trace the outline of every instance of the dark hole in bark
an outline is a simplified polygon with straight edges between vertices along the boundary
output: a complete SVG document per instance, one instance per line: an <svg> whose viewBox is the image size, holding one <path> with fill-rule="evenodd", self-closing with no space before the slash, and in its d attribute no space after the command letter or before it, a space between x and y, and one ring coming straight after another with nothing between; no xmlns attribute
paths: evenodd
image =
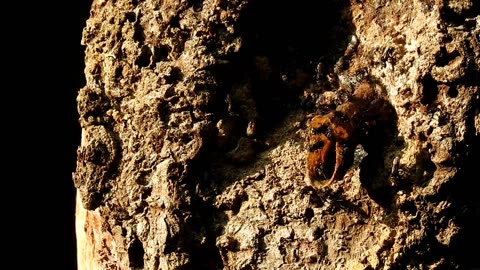
<svg viewBox="0 0 480 270"><path fill-rule="evenodd" d="M145 36L143 28L139 23L136 23L133 37L134 40L140 42L138 43L143 43L145 40Z"/></svg>
<svg viewBox="0 0 480 270"><path fill-rule="evenodd" d="M159 115L161 121L166 123L169 121L170 115L170 107L168 102L163 101L163 102L160 103L158 107Z"/></svg>
<svg viewBox="0 0 480 270"><path fill-rule="evenodd" d="M454 98L458 96L458 90L454 87L450 87L447 92L447 95L452 98Z"/></svg>
<svg viewBox="0 0 480 270"><path fill-rule="evenodd" d="M414 202L408 201L409 202L405 202L402 206L401 204L400 210L408 213L413 216L415 216L417 212L417 208Z"/></svg>
<svg viewBox="0 0 480 270"><path fill-rule="evenodd" d="M420 100L421 104L426 105L431 105L436 99L438 91L437 87L437 83L435 81L431 76L432 75L427 75L421 79L422 89L422 96Z"/></svg>
<svg viewBox="0 0 480 270"><path fill-rule="evenodd" d="M167 45L160 45L159 47L155 47L154 50L154 60L155 62L164 61L168 60L169 53L171 49L171 47Z"/></svg>
<svg viewBox="0 0 480 270"><path fill-rule="evenodd" d="M183 74L180 68L176 67L173 67L169 75L165 77L165 83L168 84L172 84L177 82L182 79L183 75Z"/></svg>
<svg viewBox="0 0 480 270"><path fill-rule="evenodd" d="M307 208L305 211L305 218L306 218L309 223L314 216L314 212L312 208Z"/></svg>
<svg viewBox="0 0 480 270"><path fill-rule="evenodd" d="M133 12L127 12L125 15L126 19L130 22L135 22L136 20L136 14Z"/></svg>
<svg viewBox="0 0 480 270"><path fill-rule="evenodd" d="M144 250L142 242L137 238L136 238L129 247L128 252L129 257L130 267L137 268L143 268L144 266Z"/></svg>
<svg viewBox="0 0 480 270"><path fill-rule="evenodd" d="M150 63L152 55L152 53L150 49L146 46L143 46L139 55L135 61L135 64L140 67L147 67Z"/></svg>
<svg viewBox="0 0 480 270"><path fill-rule="evenodd" d="M121 79L123 71L123 66L118 66L115 70L115 78L117 79Z"/></svg>
<svg viewBox="0 0 480 270"><path fill-rule="evenodd" d="M398 135L398 131L396 126L397 116L395 111L392 106L388 103L384 112L385 114L383 120L376 121L376 124L369 127L367 134L362 145L364 149L368 154L362 160L360 166L360 180L371 198L384 207L388 208L395 193L394 189L390 187L388 179L391 175L392 171L392 161L386 158L389 152L396 148L400 148L404 145Z"/></svg>

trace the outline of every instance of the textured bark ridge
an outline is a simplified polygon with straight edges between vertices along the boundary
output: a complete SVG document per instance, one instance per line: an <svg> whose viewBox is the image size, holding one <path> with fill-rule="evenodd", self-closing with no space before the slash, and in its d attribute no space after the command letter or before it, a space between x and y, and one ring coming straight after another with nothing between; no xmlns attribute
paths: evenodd
<svg viewBox="0 0 480 270"><path fill-rule="evenodd" d="M474 265L466 244L478 227L478 197L473 190L479 175L473 174L480 132L479 94L480 52L480 4L476 0L366 1L330 0L324 1L197 0L94 0L82 41L86 46L86 85L78 94L78 107L83 133L74 180L78 193L77 228L79 269L452 269ZM369 118L358 117L353 156L341 176L325 188L317 189L305 184L308 124L311 115L326 115L350 102L357 88L365 80L382 94L390 111L366 109Z"/></svg>

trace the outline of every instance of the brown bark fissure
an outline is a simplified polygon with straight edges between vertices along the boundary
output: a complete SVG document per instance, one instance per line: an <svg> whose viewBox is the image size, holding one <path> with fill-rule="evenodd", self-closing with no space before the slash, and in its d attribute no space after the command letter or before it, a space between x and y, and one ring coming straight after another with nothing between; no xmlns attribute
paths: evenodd
<svg viewBox="0 0 480 270"><path fill-rule="evenodd" d="M433 0L429 1L353 1L341 0L288 2L249 0L159 1L95 0L81 41L86 45L86 86L80 90L77 101L83 132L73 179L78 192L77 229L80 269L451 269L474 265L462 243L472 238L474 220L478 218L478 204L469 175L474 169L480 131L479 101L480 47L480 5L474 1ZM337 150L349 146L351 161L332 161L343 172L328 187L317 189L304 183L309 116L348 111L355 112L355 138L348 138L350 145L338 145ZM366 81L381 94L389 113L356 101L355 91ZM361 104L361 111L347 104Z"/></svg>

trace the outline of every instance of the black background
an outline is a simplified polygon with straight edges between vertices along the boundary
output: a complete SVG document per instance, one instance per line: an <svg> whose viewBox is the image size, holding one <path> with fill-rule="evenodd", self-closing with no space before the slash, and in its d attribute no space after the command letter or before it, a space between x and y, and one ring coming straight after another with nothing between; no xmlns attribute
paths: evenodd
<svg viewBox="0 0 480 270"><path fill-rule="evenodd" d="M52 44L51 51L54 61L58 63L58 76L49 76L47 81L51 81L52 89L47 95L53 103L51 114L52 119L59 124L52 129L58 133L51 136L52 144L57 143L61 144L56 149L55 157L49 165L48 170L51 174L51 182L46 184L59 192L52 192L52 196L48 201L53 213L58 212L60 217L51 219L59 221L51 227L52 233L58 235L52 239L58 239L56 252L52 252L52 257L45 262L55 267L58 263L58 269L76 269L76 248L74 228L75 191L72 179L72 173L75 169L76 155L76 150L80 142L80 135L81 131L79 126L76 102L76 97L79 89L85 85L84 68L84 48L81 44L82 31L89 16L91 1L77 0L75 1L66 1L61 5L65 5L66 12L57 14L58 18L58 24L54 19L52 27L52 40L57 44ZM64 27L62 21L67 22ZM58 25L58 32L54 31Z"/></svg>
<svg viewBox="0 0 480 270"><path fill-rule="evenodd" d="M76 151L80 141L80 131L76 103L77 92L85 85L84 66L84 48L81 44L82 31L89 16L91 0L56 1L22 1L10 6L3 4L2 45L2 104L3 121L1 125L3 146L2 157L3 176L0 182L3 186L1 225L3 234L4 265L13 265L12 269L28 269L32 267L46 269L77 269L74 219L75 211L75 191L71 175L75 171Z"/></svg>

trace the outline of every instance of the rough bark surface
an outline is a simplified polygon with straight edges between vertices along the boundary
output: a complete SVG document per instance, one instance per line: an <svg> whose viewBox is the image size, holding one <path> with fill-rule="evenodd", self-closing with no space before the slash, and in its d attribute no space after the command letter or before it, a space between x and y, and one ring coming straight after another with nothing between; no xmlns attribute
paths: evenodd
<svg viewBox="0 0 480 270"><path fill-rule="evenodd" d="M94 0L82 41L86 46L86 85L78 94L78 107L83 133L74 180L78 192L77 227L79 269L452 269L475 266L465 245L478 228L479 200L472 190L479 176L473 174L480 132L480 27L479 2L474 0L349 1L345 0L313 1L209 0ZM319 191L304 182L307 152L308 115L328 113L348 101L362 79L384 92L392 113L373 112L367 127L357 133L363 138L356 148L352 164L340 179Z"/></svg>

